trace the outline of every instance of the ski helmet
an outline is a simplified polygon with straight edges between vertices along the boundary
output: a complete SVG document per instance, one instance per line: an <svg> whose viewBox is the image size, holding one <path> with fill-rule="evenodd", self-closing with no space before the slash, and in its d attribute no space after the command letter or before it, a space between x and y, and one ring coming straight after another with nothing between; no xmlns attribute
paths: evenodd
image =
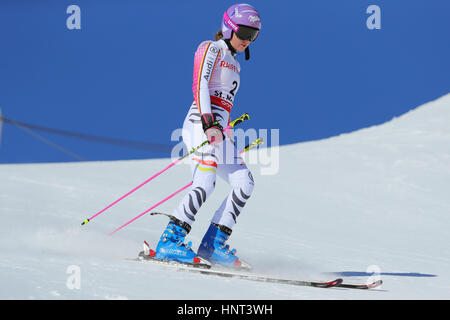
<svg viewBox="0 0 450 320"><path fill-rule="evenodd" d="M225 11L222 22L222 31L224 39L230 39L232 36L232 32L236 33L237 36L242 40L246 40L255 41L259 33L261 26L261 21L260 16L257 10L252 6L248 4L235 4L230 7Z"/></svg>

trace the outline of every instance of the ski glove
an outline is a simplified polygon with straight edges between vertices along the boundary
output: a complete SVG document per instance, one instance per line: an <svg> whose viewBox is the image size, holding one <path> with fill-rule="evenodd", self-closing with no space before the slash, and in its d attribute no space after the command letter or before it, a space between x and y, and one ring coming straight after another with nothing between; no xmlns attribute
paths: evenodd
<svg viewBox="0 0 450 320"><path fill-rule="evenodd" d="M223 129L223 128L218 121L215 121L214 116L212 113L206 113L201 116L201 118L203 129L207 137L207 139L211 145L219 144L220 143L224 140Z"/></svg>

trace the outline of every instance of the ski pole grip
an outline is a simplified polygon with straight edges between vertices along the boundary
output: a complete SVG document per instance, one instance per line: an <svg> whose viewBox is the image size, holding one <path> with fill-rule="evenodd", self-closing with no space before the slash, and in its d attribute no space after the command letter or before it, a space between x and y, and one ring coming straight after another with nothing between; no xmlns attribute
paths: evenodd
<svg viewBox="0 0 450 320"><path fill-rule="evenodd" d="M233 128L237 125L247 120L249 120L249 115L248 113L244 113L243 115L231 122L230 123L231 128Z"/></svg>

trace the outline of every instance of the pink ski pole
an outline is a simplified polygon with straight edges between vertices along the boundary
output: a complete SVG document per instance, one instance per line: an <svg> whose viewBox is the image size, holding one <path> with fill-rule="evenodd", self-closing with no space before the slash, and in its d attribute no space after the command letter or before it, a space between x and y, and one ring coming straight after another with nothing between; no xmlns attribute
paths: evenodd
<svg viewBox="0 0 450 320"><path fill-rule="evenodd" d="M182 159L180 158L171 163L171 164L148 179L122 196L110 204L106 207L95 214L91 217L87 219L86 219L80 224L82 225L86 224L91 220L99 215L111 207L143 186L158 176L165 171L179 163Z"/></svg>
<svg viewBox="0 0 450 320"><path fill-rule="evenodd" d="M165 202L171 198L187 188L193 184L193 182L190 182L190 183L178 190L173 193L159 202L153 206L127 222L108 234L109 235L113 235L113 234L139 218L152 210L161 204ZM245 147L240 153L241 154L249 150L258 145L263 143L263 140L260 138Z"/></svg>
<svg viewBox="0 0 450 320"><path fill-rule="evenodd" d="M119 230L123 228L132 222L136 220L145 214L152 210L158 206L171 198L180 192L184 190L193 184L193 182L190 182L190 183L178 190L159 202L150 208L146 210L137 216L127 222L121 226L117 228L113 231L108 234L108 235L112 235L113 234Z"/></svg>
<svg viewBox="0 0 450 320"><path fill-rule="evenodd" d="M202 147L209 143L207 140L202 143L196 147L192 149L186 154L174 161L162 170L158 172L151 177L134 188L101 210L89 218L84 220L81 224L82 225L86 224L96 217L134 192L161 174L182 161L184 159ZM249 115L246 113L241 116L230 123L227 127L222 130L226 131L243 122L244 121L249 120Z"/></svg>

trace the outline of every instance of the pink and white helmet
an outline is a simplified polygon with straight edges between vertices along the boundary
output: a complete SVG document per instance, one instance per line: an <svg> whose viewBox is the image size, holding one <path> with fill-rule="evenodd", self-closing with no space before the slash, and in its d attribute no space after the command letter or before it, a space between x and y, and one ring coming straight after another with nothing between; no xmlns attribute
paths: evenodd
<svg viewBox="0 0 450 320"><path fill-rule="evenodd" d="M252 6L248 4L235 4L230 7L225 11L222 22L222 31L224 39L230 39L232 36L232 32L236 33L237 36L242 40L246 40L255 41L259 33L261 26L261 19L259 14L257 10Z"/></svg>

